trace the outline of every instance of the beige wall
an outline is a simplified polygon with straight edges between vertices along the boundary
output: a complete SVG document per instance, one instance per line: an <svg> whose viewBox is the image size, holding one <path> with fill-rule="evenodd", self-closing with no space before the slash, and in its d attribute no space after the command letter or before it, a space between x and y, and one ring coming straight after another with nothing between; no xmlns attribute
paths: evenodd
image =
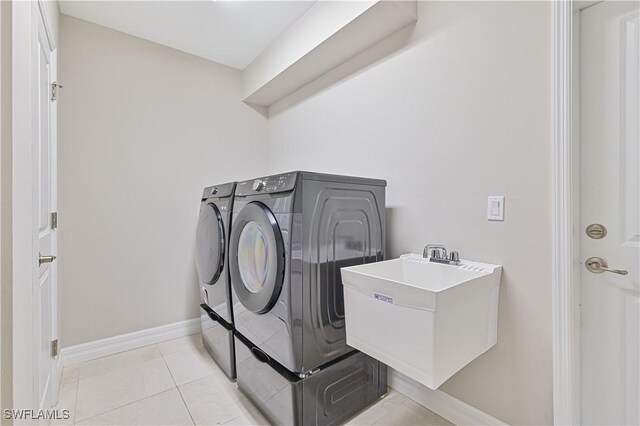
<svg viewBox="0 0 640 426"><path fill-rule="evenodd" d="M498 344L446 382L440 389L510 424L546 424L552 422L551 303L550 278L550 148L551 140L550 5L544 2L420 3L418 23L406 49L269 119L269 163L272 172L302 169L387 178L388 232L388 253L391 257L410 252L420 252L426 243L444 243L466 258L502 264L504 268L500 299ZM506 195L505 222L486 221L487 195Z"/></svg>
<svg viewBox="0 0 640 426"><path fill-rule="evenodd" d="M199 297L193 256L194 236L203 186L260 175L266 171L266 118L241 102L241 72L178 51L63 15L61 21L60 80L64 85L59 102L59 202L60 224L59 245L62 333L63 347L197 317Z"/></svg>

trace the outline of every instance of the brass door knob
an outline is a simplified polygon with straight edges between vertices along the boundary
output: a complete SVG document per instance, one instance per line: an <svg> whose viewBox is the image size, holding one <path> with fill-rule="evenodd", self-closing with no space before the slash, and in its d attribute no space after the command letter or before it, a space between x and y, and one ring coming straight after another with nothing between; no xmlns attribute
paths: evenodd
<svg viewBox="0 0 640 426"><path fill-rule="evenodd" d="M591 257L585 261L585 265L588 270L593 273L599 274L605 272L609 272L621 275L628 275L628 270L609 269L607 261L599 257Z"/></svg>

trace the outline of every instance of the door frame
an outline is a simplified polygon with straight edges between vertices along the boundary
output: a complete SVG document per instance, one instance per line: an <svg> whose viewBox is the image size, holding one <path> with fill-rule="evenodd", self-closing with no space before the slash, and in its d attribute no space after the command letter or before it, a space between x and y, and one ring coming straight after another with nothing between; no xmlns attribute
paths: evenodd
<svg viewBox="0 0 640 426"><path fill-rule="evenodd" d="M552 245L551 249L552 271L552 312L553 408L554 424L580 424L580 346L579 275L575 269L579 262L579 243L575 229L579 224L579 155L579 127L576 127L578 109L574 107L578 90L574 57L576 53L575 45L578 26L574 15L577 6L573 0L552 2L552 101L553 105L552 184Z"/></svg>
<svg viewBox="0 0 640 426"><path fill-rule="evenodd" d="M34 210L37 200L33 177L33 158L32 141L38 134L38 110L36 61L38 28L38 20L42 19L52 51L52 65L57 67L57 42L49 8L54 7L41 0L25 2L17 1L12 2L12 146L12 192L11 196L12 214L12 324L11 372L13 384L12 407L40 409L33 370L35 349L33 345L33 279L39 275L36 261L38 254L37 242L34 238L33 228L35 221ZM51 117L52 148L57 146L57 119L54 105ZM61 364L59 358L55 364L52 383L56 396L61 374ZM57 172L54 164L52 174ZM52 163L58 159L53 155ZM54 297L57 305L57 293Z"/></svg>
<svg viewBox="0 0 640 426"><path fill-rule="evenodd" d="M553 405L554 425L581 424L581 349L580 274L581 270L580 251L580 143L580 129L579 52L580 16L581 10L600 2L601 0L555 0L551 3L552 13L552 101L553 105L552 184L552 315Z"/></svg>

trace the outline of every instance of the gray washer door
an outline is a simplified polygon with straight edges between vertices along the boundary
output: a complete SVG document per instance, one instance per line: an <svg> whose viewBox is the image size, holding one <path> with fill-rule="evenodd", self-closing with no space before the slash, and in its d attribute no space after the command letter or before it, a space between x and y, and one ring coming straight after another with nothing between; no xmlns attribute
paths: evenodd
<svg viewBox="0 0 640 426"><path fill-rule="evenodd" d="M211 285L216 283L223 269L224 263L225 238L224 227L219 209L214 203L206 203L201 208L197 227L196 244L196 266L200 281L205 284Z"/></svg>
<svg viewBox="0 0 640 426"><path fill-rule="evenodd" d="M230 242L230 248L233 258L230 264L230 269L233 287L239 300L245 308L255 313L262 314L268 312L276 302L282 288L285 267L284 246L281 232L275 217L268 207L259 202L251 202L245 206L234 220Z"/></svg>

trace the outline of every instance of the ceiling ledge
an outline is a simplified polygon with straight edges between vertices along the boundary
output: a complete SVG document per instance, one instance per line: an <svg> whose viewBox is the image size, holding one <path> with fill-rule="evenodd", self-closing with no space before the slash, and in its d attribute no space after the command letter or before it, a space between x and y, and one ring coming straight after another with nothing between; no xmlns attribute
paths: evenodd
<svg viewBox="0 0 640 426"><path fill-rule="evenodd" d="M268 112L270 106L286 98L291 99L296 97L291 95L298 91L305 92L305 97L309 95L315 85L311 83L353 58L395 33L417 21L417 1L394 1L317 2L272 44L255 59L243 72L243 101L260 111ZM300 90L310 86L310 90Z"/></svg>

